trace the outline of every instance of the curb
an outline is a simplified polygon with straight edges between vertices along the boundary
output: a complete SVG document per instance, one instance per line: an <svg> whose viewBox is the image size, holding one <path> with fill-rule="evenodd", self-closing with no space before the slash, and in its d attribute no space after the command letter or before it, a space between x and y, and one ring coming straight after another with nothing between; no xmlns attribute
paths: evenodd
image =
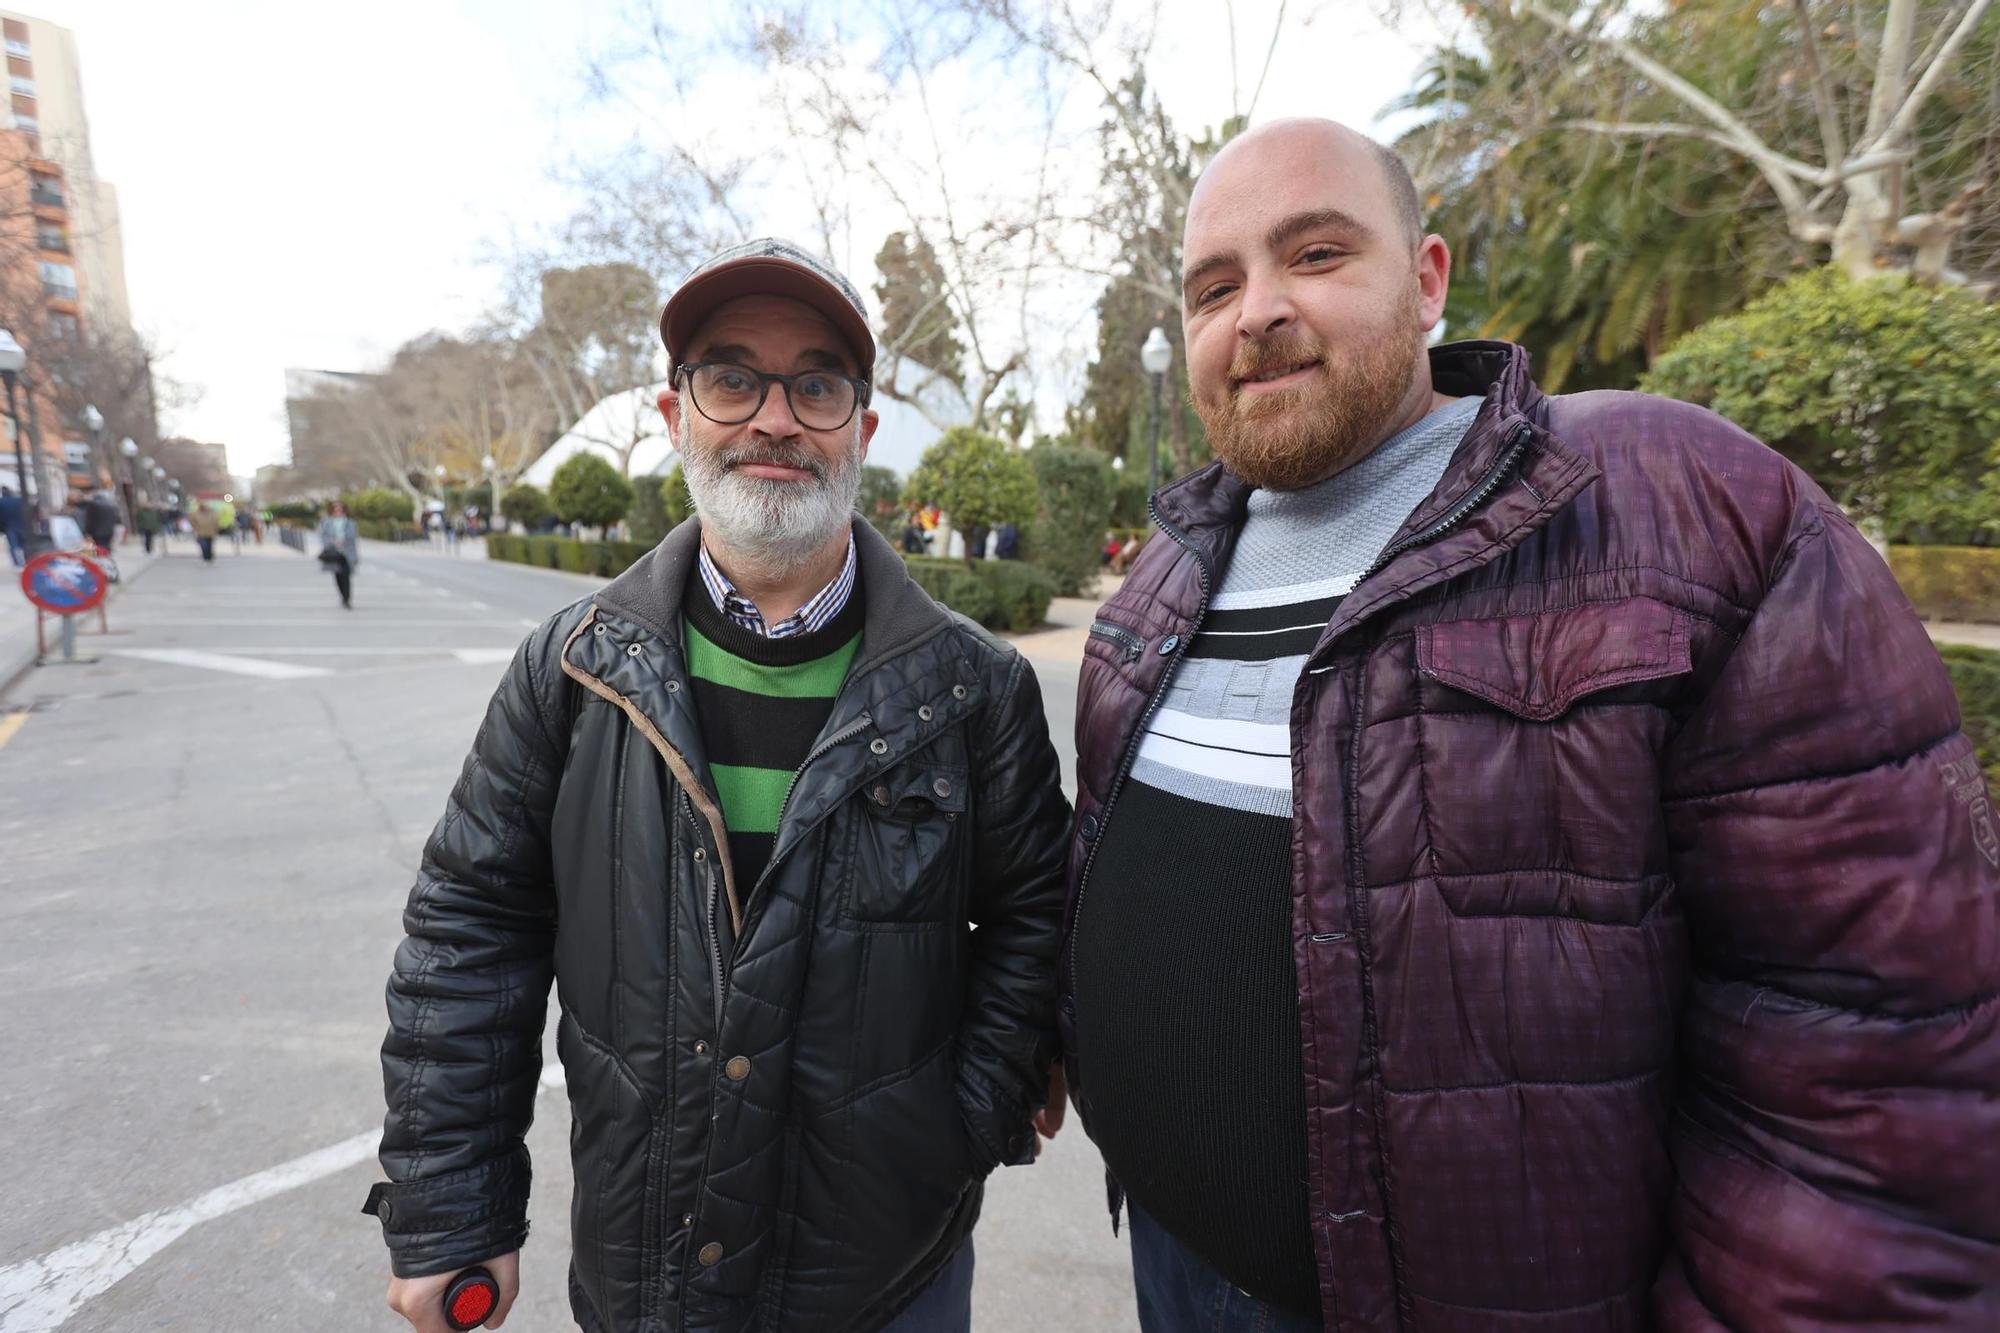
<svg viewBox="0 0 2000 1333"><path fill-rule="evenodd" d="M32 647L21 653L10 656L0 656L0 703L4 703L8 697L36 665L37 653ZM107 607L119 600L130 587L141 579L155 566L167 558L163 552L129 571L121 564L119 581L112 589L106 601Z"/></svg>

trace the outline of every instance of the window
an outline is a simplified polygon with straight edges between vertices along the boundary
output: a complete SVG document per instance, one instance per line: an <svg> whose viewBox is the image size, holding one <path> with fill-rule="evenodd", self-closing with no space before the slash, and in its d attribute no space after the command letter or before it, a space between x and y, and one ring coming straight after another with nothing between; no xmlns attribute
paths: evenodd
<svg viewBox="0 0 2000 1333"><path fill-rule="evenodd" d="M44 295L51 298L75 300L77 296L75 269L70 264L47 261L41 261L40 268Z"/></svg>
<svg viewBox="0 0 2000 1333"><path fill-rule="evenodd" d="M17 113L13 116L15 128L28 135L38 135L39 131L38 117Z"/></svg>
<svg viewBox="0 0 2000 1333"><path fill-rule="evenodd" d="M31 58L31 49L27 40L10 36L5 39L5 47L8 55L24 58Z"/></svg>
<svg viewBox="0 0 2000 1333"><path fill-rule="evenodd" d="M33 98L36 94L36 86L33 78L13 73L10 77L10 88L14 94Z"/></svg>
<svg viewBox="0 0 2000 1333"><path fill-rule="evenodd" d="M52 312L47 315L47 327L51 336L60 339L74 339L79 333L79 323L76 315L60 312Z"/></svg>
<svg viewBox="0 0 2000 1333"><path fill-rule="evenodd" d="M72 471L88 471L91 460L91 449L87 443L72 441L65 441L62 446L65 460Z"/></svg>
<svg viewBox="0 0 2000 1333"><path fill-rule="evenodd" d="M44 250L61 253L70 253L70 246L63 228L59 225L47 222L38 222L37 227L37 238L39 247Z"/></svg>

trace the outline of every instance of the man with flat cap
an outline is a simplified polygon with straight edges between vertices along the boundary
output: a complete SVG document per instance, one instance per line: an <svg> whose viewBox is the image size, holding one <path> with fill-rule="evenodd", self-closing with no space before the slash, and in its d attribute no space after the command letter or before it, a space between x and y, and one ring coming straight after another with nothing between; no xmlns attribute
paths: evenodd
<svg viewBox="0 0 2000 1333"><path fill-rule="evenodd" d="M767 238L726 251L698 269L668 301L660 327L674 369L661 398L698 512L625 573L530 634L503 680L423 858L387 993L385 1182L369 1196L393 1255L389 1302L419 1330L445 1329L439 1299L456 1274L481 1263L499 1280L498 1328L516 1294L530 1178L523 1138L534 1111L548 983L559 988L558 1044L573 1115L571 1310L585 1330L967 1330L974 1226L989 1170L1030 1161L1051 1060L1066 805L1034 675L1020 656L919 591L892 548L852 511L875 414L868 406L875 349L862 299L845 278L799 247Z"/></svg>

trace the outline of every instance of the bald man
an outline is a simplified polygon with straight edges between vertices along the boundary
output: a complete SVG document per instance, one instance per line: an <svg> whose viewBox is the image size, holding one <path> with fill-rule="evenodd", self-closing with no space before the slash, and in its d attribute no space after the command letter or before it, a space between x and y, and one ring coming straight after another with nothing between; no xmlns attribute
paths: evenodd
<svg viewBox="0 0 2000 1333"><path fill-rule="evenodd" d="M1072 1095L1128 1209L1141 1325L1164 1330L1670 1330L2000 1327L2000 998L2000 842L1982 775L1935 650L1879 557L1806 475L1710 412L1629 392L1544 396L1522 349L1493 341L1426 347L1445 304L1451 261L1396 157L1340 125L1275 123L1233 141L1201 177L1187 212L1183 314L1192 394L1218 460L1154 496L1155 538L1092 629L1079 688L1079 774L1060 1012Z"/></svg>

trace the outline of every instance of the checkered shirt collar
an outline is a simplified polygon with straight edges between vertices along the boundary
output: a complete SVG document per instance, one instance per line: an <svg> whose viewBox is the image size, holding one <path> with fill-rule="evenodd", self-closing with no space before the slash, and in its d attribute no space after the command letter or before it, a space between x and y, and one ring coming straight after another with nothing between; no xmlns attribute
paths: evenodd
<svg viewBox="0 0 2000 1333"><path fill-rule="evenodd" d="M791 615L769 626L753 602L742 596L712 558L704 542L700 548L698 567L701 579L718 609L733 623L764 638L781 639L810 633L825 627L845 608L853 592L857 571L857 549L850 531L845 562L834 579Z"/></svg>

